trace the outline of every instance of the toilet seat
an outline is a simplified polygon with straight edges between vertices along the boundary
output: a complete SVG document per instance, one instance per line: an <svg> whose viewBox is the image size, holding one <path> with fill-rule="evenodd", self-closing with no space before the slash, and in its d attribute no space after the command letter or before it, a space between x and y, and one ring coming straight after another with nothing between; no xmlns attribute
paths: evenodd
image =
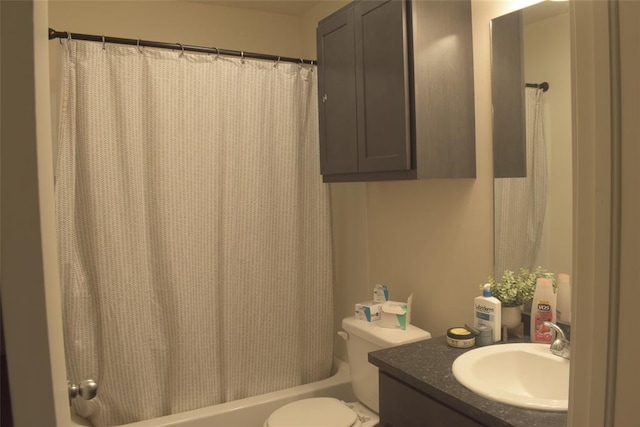
<svg viewBox="0 0 640 427"><path fill-rule="evenodd" d="M334 398L320 397L322 398L312 398L296 401L285 405L273 412L265 424L265 427L299 427L303 425L306 427L358 427L362 425L359 420L358 414L341 401Z"/></svg>

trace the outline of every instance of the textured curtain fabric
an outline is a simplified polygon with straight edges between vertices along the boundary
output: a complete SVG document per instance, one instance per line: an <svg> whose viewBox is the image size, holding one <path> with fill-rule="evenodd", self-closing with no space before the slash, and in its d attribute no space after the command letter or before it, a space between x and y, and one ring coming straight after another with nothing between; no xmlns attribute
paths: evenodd
<svg viewBox="0 0 640 427"><path fill-rule="evenodd" d="M547 149L543 131L542 110L542 89L532 88L525 88L526 102L526 138L527 176L523 178L498 178L494 180L495 218L495 267L494 274L496 278L501 277L504 270L508 269L516 272L521 268L533 269L536 257L540 247L547 204L547 183L548 179L547 164Z"/></svg>
<svg viewBox="0 0 640 427"><path fill-rule="evenodd" d="M98 396L90 401L74 398L74 409L98 426L116 425L203 407L323 379L329 376L332 363L332 285L329 193L319 174L315 70L297 65L168 51L65 40L56 190L58 233L68 375L73 383L92 377L99 384Z"/></svg>

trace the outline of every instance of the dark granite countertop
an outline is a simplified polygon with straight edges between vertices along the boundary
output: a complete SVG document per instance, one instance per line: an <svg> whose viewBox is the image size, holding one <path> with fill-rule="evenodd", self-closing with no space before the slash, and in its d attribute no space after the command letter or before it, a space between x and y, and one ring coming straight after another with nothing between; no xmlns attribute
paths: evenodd
<svg viewBox="0 0 640 427"><path fill-rule="evenodd" d="M483 398L461 385L454 377L451 367L454 360L460 355L474 348L466 349L453 348L447 345L445 335L436 338L369 353L369 361L383 371L427 395L481 423L491 426L566 427L568 413L531 410L504 404Z"/></svg>

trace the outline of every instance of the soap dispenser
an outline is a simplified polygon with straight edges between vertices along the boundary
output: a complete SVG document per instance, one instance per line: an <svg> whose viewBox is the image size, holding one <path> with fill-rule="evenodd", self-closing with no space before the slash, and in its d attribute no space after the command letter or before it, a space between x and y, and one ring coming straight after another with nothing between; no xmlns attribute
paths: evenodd
<svg viewBox="0 0 640 427"><path fill-rule="evenodd" d="M501 301L492 296L491 286L488 282L483 287L483 294L474 299L474 325L477 329L483 326L491 328L493 331L493 342L497 342L501 340Z"/></svg>

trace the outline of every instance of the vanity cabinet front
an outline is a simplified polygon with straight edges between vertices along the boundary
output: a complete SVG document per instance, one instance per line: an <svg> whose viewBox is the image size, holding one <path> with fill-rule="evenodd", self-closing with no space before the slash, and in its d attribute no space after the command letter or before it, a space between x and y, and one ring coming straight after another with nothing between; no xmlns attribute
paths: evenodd
<svg viewBox="0 0 640 427"><path fill-rule="evenodd" d="M379 372L380 407L380 420L379 427L446 427L450 426L463 427L480 427L484 425L431 398L408 385L383 372Z"/></svg>
<svg viewBox="0 0 640 427"><path fill-rule="evenodd" d="M475 178L475 132L473 94L473 72L471 30L471 11L469 1L356 1L319 22L317 30L319 124L321 170L324 182L433 178Z"/></svg>

